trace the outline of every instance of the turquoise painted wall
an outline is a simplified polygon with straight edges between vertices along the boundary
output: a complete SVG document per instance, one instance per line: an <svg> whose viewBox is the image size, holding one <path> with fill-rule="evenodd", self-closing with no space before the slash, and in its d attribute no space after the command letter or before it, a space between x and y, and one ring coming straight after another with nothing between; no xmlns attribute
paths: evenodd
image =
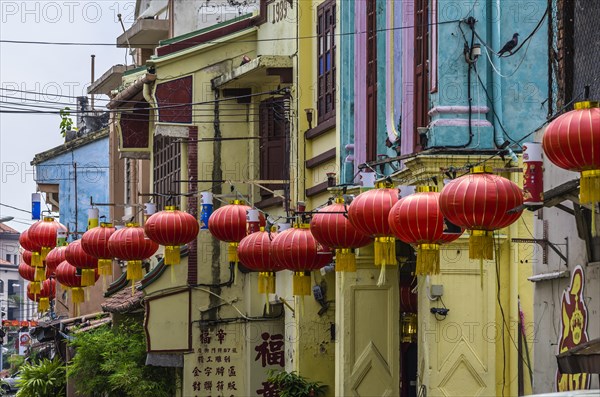
<svg viewBox="0 0 600 397"><path fill-rule="evenodd" d="M340 179L340 183L351 183L354 172L354 165L345 161L349 153L345 149L346 145L354 143L354 57L348 55L354 53L354 35L349 33L354 32L355 8L353 2L343 1L339 1L340 17L340 59L344 61L339 62L340 84L340 102L338 107L340 124L341 153L340 160L340 166L341 172Z"/></svg>
<svg viewBox="0 0 600 397"><path fill-rule="evenodd" d="M510 57L498 58L490 50L490 57L497 71L493 69L484 49L471 75L472 101L473 106L489 106L490 112L479 116L474 112L474 118L482 118L489 121L490 126L473 127L473 138L468 147L474 149L495 149L494 130L497 142L510 141L512 150L518 152L524 136L532 131L544 121L547 113L546 99L547 95L547 26L544 20L538 30L519 52ZM457 2L453 0L439 0L438 5L438 79L439 91L430 96L430 107L447 106L468 106L467 74L468 68L463 55L465 39L471 43L472 32L468 25L452 21L472 16L476 18L475 30L480 38L475 37L474 42L488 45L496 53L517 31L521 42L533 31L545 12L547 1L535 0L526 2L505 0L479 1L473 6L474 2ZM429 132L429 147L460 146L468 141L468 123L454 127L450 121L436 121L445 119L464 120L468 117L466 113L433 116L432 121L434 125ZM496 110L499 121L493 116L492 107ZM484 86L492 100L487 99ZM478 80L475 70L479 75L483 85ZM506 133L502 131L500 124L504 127ZM437 128L436 123L444 124Z"/></svg>
<svg viewBox="0 0 600 397"><path fill-rule="evenodd" d="M67 226L70 232L76 231L85 232L87 228L87 211L90 207L90 196L95 203L109 203L109 164L108 155L109 151L108 136L100 139L40 163L36 167L36 183L59 184L60 222ZM106 216L108 221L109 211L108 207L99 207L100 216ZM75 191L75 174L77 174L77 191ZM77 222L75 211L75 201L77 201Z"/></svg>

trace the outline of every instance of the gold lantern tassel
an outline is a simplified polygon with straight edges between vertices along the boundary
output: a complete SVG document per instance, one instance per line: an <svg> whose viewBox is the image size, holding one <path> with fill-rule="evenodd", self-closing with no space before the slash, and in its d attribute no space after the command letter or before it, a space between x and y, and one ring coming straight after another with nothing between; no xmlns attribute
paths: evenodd
<svg viewBox="0 0 600 397"><path fill-rule="evenodd" d="M230 242L228 245L228 262L235 262L235 263L239 262L239 260L237 252L237 248L239 244L238 242Z"/></svg>
<svg viewBox="0 0 600 397"><path fill-rule="evenodd" d="M598 236L597 227L597 218L596 211L597 203L592 203L591 222L591 233L592 237L596 237Z"/></svg>
<svg viewBox="0 0 600 397"><path fill-rule="evenodd" d="M35 267L39 267L43 266L42 260L39 252L32 252L31 266Z"/></svg>
<svg viewBox="0 0 600 397"><path fill-rule="evenodd" d="M32 294L37 295L41 292L41 284L39 281L35 281L30 283L30 287L29 287Z"/></svg>
<svg viewBox="0 0 600 397"><path fill-rule="evenodd" d="M54 247L42 247L41 250L40 254L41 258L40 258L42 262L45 260L48 254Z"/></svg>
<svg viewBox="0 0 600 397"><path fill-rule="evenodd" d="M375 252L375 266L381 266L380 274L378 279L377 286L379 287L386 284L386 265L396 265L395 238L386 236L384 237L377 237L375 240L375 244L374 248Z"/></svg>
<svg viewBox="0 0 600 397"><path fill-rule="evenodd" d="M356 272L356 259L354 254L351 249L347 248L342 248L340 249L336 249L335 253L336 253L335 259L336 265L336 271L340 271L345 272L345 271L352 272Z"/></svg>
<svg viewBox="0 0 600 397"><path fill-rule="evenodd" d="M126 278L127 280L131 280L134 282L142 278L142 261L140 260L131 260L127 262L127 274Z"/></svg>
<svg viewBox="0 0 600 397"><path fill-rule="evenodd" d="M472 230L469 240L469 259L482 259L493 260L493 231L477 230Z"/></svg>
<svg viewBox="0 0 600 397"><path fill-rule="evenodd" d="M85 302L85 297L83 288L79 287L73 287L72 290L72 299L74 304L77 304Z"/></svg>
<svg viewBox="0 0 600 397"><path fill-rule="evenodd" d="M600 201L600 169L593 170L587 170L581 171L580 188L580 203L585 204L595 203Z"/></svg>
<svg viewBox="0 0 600 397"><path fill-rule="evenodd" d="M34 278L35 281L43 281L46 279L45 270L47 270L43 267L35 267L35 271Z"/></svg>
<svg viewBox="0 0 600 397"><path fill-rule="evenodd" d="M98 271L99 275L106 276L110 276L113 274L112 269L112 259L99 259L98 262Z"/></svg>
<svg viewBox="0 0 600 397"><path fill-rule="evenodd" d="M416 275L423 275L440 274L440 252L438 244L420 244L417 249L417 256Z"/></svg>
<svg viewBox="0 0 600 397"><path fill-rule="evenodd" d="M165 246L165 249L164 254L165 252L164 263L166 265L175 265L180 264L180 246L178 245L172 245L170 246ZM237 249L236 252L237 254Z"/></svg>
<svg viewBox="0 0 600 397"><path fill-rule="evenodd" d="M275 294L276 290L276 277L274 272L267 272L267 280L266 289L267 293Z"/></svg>
<svg viewBox="0 0 600 397"><path fill-rule="evenodd" d="M89 269L85 268L87 269L82 269L81 274L81 285L82 287L93 286L95 283L95 269Z"/></svg>
<svg viewBox="0 0 600 397"><path fill-rule="evenodd" d="M294 272L293 279L293 294L298 296L302 296L311 295L311 283L310 272Z"/></svg>
<svg viewBox="0 0 600 397"><path fill-rule="evenodd" d="M261 294L267 293L267 279L266 272L259 272L258 275L258 293Z"/></svg>
<svg viewBox="0 0 600 397"><path fill-rule="evenodd" d="M43 312L47 311L50 307L49 298L43 298L45 297L41 298L38 304L38 312L42 313Z"/></svg>

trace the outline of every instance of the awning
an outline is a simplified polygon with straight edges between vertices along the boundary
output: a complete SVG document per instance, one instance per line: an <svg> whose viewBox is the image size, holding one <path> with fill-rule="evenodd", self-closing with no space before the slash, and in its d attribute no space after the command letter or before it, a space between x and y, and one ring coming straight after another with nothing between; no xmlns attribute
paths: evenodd
<svg viewBox="0 0 600 397"><path fill-rule="evenodd" d="M600 374L600 337L577 346L562 353L557 356L558 367L561 373L570 374L585 373Z"/></svg>
<svg viewBox="0 0 600 397"><path fill-rule="evenodd" d="M218 88L227 88L230 86L237 88L251 88L257 85L257 83L268 85L277 86L280 84L288 84L292 83L293 75L293 64L292 59L288 56L272 56L262 55L236 68L229 72L217 77L212 81L213 87Z"/></svg>

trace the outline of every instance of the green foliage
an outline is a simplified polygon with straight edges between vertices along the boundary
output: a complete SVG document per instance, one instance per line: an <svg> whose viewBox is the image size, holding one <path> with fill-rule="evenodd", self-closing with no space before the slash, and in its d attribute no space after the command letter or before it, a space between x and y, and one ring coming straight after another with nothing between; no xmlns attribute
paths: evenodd
<svg viewBox="0 0 600 397"><path fill-rule="evenodd" d="M68 131L72 129L73 121L70 116L70 108L68 107L64 107L66 108L60 110L59 112L60 118L61 116L61 121L59 126L61 131L61 135L65 138Z"/></svg>
<svg viewBox="0 0 600 397"><path fill-rule="evenodd" d="M109 395L116 397L169 397L175 395L176 384L175 379L175 370L171 368L154 367L145 365L146 352L144 332L140 323L131 322L112 329L107 326L100 327L96 330L76 334L70 345L76 349L76 354L68 369L68 376L74 380L77 392L82 395L93 396Z"/></svg>
<svg viewBox="0 0 600 397"><path fill-rule="evenodd" d="M12 375L19 371L21 366L24 364L25 358L24 356L18 355L11 355L7 360L7 361L10 365L10 374Z"/></svg>
<svg viewBox="0 0 600 397"><path fill-rule="evenodd" d="M268 373L267 381L272 383L278 389L280 397L315 397L323 395L327 387L326 385L322 385L321 382L312 382L294 372L290 372L275 370L270 370Z"/></svg>
<svg viewBox="0 0 600 397"><path fill-rule="evenodd" d="M20 388L16 395L18 397L57 397L66 396L66 381L65 368L62 362L55 360L42 359L38 364L25 364L21 367L21 371L20 375L21 379L19 383Z"/></svg>

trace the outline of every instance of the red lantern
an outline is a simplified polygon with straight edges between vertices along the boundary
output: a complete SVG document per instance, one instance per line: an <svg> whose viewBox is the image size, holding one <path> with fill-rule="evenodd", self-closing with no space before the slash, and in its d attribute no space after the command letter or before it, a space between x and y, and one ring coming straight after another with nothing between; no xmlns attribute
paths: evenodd
<svg viewBox="0 0 600 397"><path fill-rule="evenodd" d="M142 278L142 260L151 257L158 249L158 244L146 238L144 233L144 229L136 224L127 224L127 227L115 231L110 237L108 241L108 246L111 256L117 258L127 261L127 280L138 280Z"/></svg>
<svg viewBox="0 0 600 397"><path fill-rule="evenodd" d="M253 271L259 272L258 279L258 293L275 293L275 272L283 269L273 259L270 251L273 240L277 234L273 231L269 233L262 228L259 232L252 233L242 239L239 244L238 249L238 254L240 262L247 268Z"/></svg>
<svg viewBox="0 0 600 397"><path fill-rule="evenodd" d="M57 234L60 229L67 229L52 217L44 217L44 219L33 224L29 229L29 239L41 247L40 252L42 261L45 259L49 251L57 245Z"/></svg>
<svg viewBox="0 0 600 397"><path fill-rule="evenodd" d="M166 206L164 210L156 213L149 217L145 224L144 229L148 238L161 245L165 246L165 250L164 265L174 265L180 263L180 246L186 244L195 239L199 231L199 225L196 219L191 215L185 212L180 211L174 206Z"/></svg>
<svg viewBox="0 0 600 397"><path fill-rule="evenodd" d="M34 277L35 269L23 261L19 264L18 269L19 275L24 279L30 281L35 281Z"/></svg>
<svg viewBox="0 0 600 397"><path fill-rule="evenodd" d="M310 272L321 268L332 262L332 254L315 239L310 230L308 224L300 224L302 225L278 233L271 243L271 252L276 263L284 269L290 270L294 272L293 281L293 295L311 295L311 283Z"/></svg>
<svg viewBox="0 0 600 397"><path fill-rule="evenodd" d="M101 223L100 226L92 228L84 233L81 239L81 247L87 254L98 258L98 271L100 275L107 276L112 275L112 263L113 259L108 247L108 241L110 237L116 230L111 223Z"/></svg>
<svg viewBox="0 0 600 397"><path fill-rule="evenodd" d="M57 268L59 264L66 260L66 256L65 255L67 247L65 246L56 247L49 252L46 258L46 277L53 277Z"/></svg>
<svg viewBox="0 0 600 397"><path fill-rule="evenodd" d="M50 301L55 298L56 287L56 283L54 279L48 279L43 282L41 287L41 291L36 293L31 283L27 287L27 297L31 300L38 303L38 312L43 312L47 311L50 307Z"/></svg>
<svg viewBox="0 0 600 397"><path fill-rule="evenodd" d="M31 259L29 264L34 267L42 267L43 263L40 254L41 246L29 238L29 228L20 234L19 238L19 242L22 248L27 251L31 252Z"/></svg>
<svg viewBox="0 0 600 397"><path fill-rule="evenodd" d="M95 257L87 254L82 248L81 240L76 240L68 245L65 252L65 258L71 265L81 270L81 286L84 287L93 286L96 280L95 276L98 268L98 259Z"/></svg>
<svg viewBox="0 0 600 397"><path fill-rule="evenodd" d="M580 200L583 204L600 202L600 149L600 111L599 102L595 101L576 102L573 110L560 116L550 123L543 134L543 149L546 156L549 160L560 168L581 173L580 192Z"/></svg>
<svg viewBox="0 0 600 397"><path fill-rule="evenodd" d="M238 244L247 234L247 211L253 209L237 199L232 204L223 206L212 213L209 219L208 226L209 230L213 236L219 240L229 243L228 250L228 262L238 262L237 249ZM263 215L261 213L260 218L260 226L264 227L266 223Z"/></svg>
<svg viewBox="0 0 600 397"><path fill-rule="evenodd" d="M77 305L85 301L85 297L81 282L81 276L78 272L78 269L65 260L58 266L55 273L56 275L56 281L66 287L70 288L72 293L72 297L73 303ZM95 274L95 280L94 282L98 280L99 276L96 272Z"/></svg>
<svg viewBox="0 0 600 397"><path fill-rule="evenodd" d="M381 272L377 285L380 286L385 283L385 265L394 265L397 263L395 250L395 240L388 221L389 213L398 200L398 189L391 188L392 184L385 182L378 182L375 189L364 192L358 195L351 203L348 210L348 217L352 225L364 234L371 236L375 238L374 253L374 261L376 266L381 266Z"/></svg>
<svg viewBox="0 0 600 397"><path fill-rule="evenodd" d="M443 237L444 221L443 216L439 208L439 194L437 188L428 186L419 186L416 193L400 199L391 210L388 218L391 229L395 236L403 242L417 246L417 254L416 275L439 274L439 242Z"/></svg>
<svg viewBox="0 0 600 397"><path fill-rule="evenodd" d="M460 227L471 230L471 235L469 241L469 259L493 259L493 230L504 228L515 222L521 216L521 211L510 211L523 204L523 197L521 189L514 183L507 179L500 176L491 174L483 167L475 167L471 174L463 176L452 181L445 186L440 195L440 208L445 217L454 224Z"/></svg>
<svg viewBox="0 0 600 397"><path fill-rule="evenodd" d="M315 239L320 243L324 245L335 249L335 255L336 271L348 271L352 272L356 271L356 264L355 255L352 251L352 249L363 247L371 243L372 239L368 236L362 233L355 227L350 222L345 215L346 209L343 197L337 197L334 204L325 207L319 210L313 217L310 223L310 229Z"/></svg>

